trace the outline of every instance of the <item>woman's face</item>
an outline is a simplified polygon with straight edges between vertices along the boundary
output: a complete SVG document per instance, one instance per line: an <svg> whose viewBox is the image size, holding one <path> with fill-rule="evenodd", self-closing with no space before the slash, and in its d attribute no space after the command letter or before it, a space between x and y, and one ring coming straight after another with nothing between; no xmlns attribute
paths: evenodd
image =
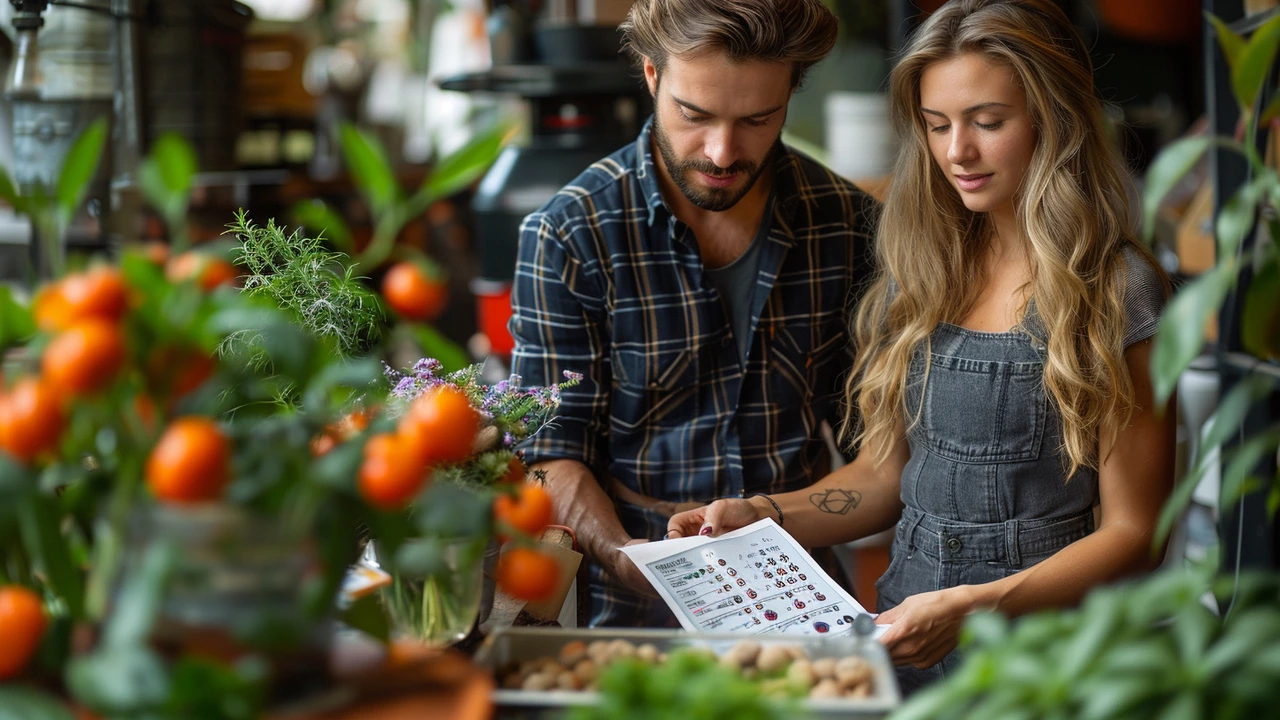
<svg viewBox="0 0 1280 720"><path fill-rule="evenodd" d="M1009 66L992 62L978 53L967 53L926 66L921 76L920 88L921 111L932 156L968 209L974 212L1012 212L1016 195L1033 157L1037 136L1027 105L1026 97Z"/></svg>

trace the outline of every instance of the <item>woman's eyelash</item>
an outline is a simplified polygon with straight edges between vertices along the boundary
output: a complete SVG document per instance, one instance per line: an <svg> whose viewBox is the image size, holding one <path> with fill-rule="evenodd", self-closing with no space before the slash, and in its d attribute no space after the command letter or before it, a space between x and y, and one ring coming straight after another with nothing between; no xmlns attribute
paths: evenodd
<svg viewBox="0 0 1280 720"><path fill-rule="evenodd" d="M994 130L999 129L1002 125L1004 121L998 121L990 124L978 123L974 123L980 128L986 130Z"/></svg>

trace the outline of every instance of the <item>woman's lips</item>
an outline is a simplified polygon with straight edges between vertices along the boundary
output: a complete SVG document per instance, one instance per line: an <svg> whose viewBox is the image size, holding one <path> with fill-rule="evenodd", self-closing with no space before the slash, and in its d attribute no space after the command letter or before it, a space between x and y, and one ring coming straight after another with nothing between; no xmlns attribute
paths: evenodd
<svg viewBox="0 0 1280 720"><path fill-rule="evenodd" d="M968 192L973 192L978 190L985 186L994 174L970 174L968 175L955 175L956 180L961 189Z"/></svg>

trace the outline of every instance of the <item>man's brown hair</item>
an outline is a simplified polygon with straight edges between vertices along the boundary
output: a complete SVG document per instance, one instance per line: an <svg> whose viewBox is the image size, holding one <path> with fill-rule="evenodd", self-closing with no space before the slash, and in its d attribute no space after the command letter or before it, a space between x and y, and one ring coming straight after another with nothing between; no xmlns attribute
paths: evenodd
<svg viewBox="0 0 1280 720"><path fill-rule="evenodd" d="M639 64L647 56L660 72L670 57L685 57L713 51L722 52L733 61L792 62L792 87L798 86L807 70L829 54L837 39L838 19L820 0L636 0L621 27L625 46Z"/></svg>

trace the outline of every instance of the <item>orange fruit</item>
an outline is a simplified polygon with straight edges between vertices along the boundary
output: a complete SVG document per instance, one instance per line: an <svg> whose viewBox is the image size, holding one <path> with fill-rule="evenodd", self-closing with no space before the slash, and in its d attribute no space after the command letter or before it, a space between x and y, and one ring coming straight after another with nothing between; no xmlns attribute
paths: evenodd
<svg viewBox="0 0 1280 720"><path fill-rule="evenodd" d="M24 587L13 585L0 586L0 639L0 680L12 678L24 668L36 651L47 624L41 599L36 593Z"/></svg>
<svg viewBox="0 0 1280 720"><path fill-rule="evenodd" d="M414 401L398 428L420 463L447 463L460 461L471 456L476 436L480 428L480 416L464 393L451 387L446 386L429 390Z"/></svg>
<svg viewBox="0 0 1280 720"><path fill-rule="evenodd" d="M447 289L445 285L431 278L418 266L410 262L400 262L391 268L384 277L382 287L383 295L389 305L398 313L408 319L419 321L434 319L440 315L447 303Z"/></svg>
<svg viewBox="0 0 1280 720"><path fill-rule="evenodd" d="M552 520L553 510L551 498L544 488L539 483L524 483L516 495L503 494L496 498L493 505L493 513L495 521L502 523L527 535L538 538Z"/></svg>
<svg viewBox="0 0 1280 720"><path fill-rule="evenodd" d="M192 416L178 419L169 425L150 454L146 466L146 481L154 496L167 502L188 503L215 500L219 498L230 477L230 443L216 424L208 418Z"/></svg>
<svg viewBox="0 0 1280 720"><path fill-rule="evenodd" d="M117 270L107 267L100 267L81 273L71 274L61 281L60 287L61 296L73 321L95 318L117 323L128 310L129 293L124 279Z"/></svg>
<svg viewBox="0 0 1280 720"><path fill-rule="evenodd" d="M405 507L417 496L427 482L428 471L413 461L413 453L404 443L404 439L397 434L383 433L371 437L364 447L364 459L358 475L358 489L361 495L370 505L386 510L396 510Z"/></svg>
<svg viewBox="0 0 1280 720"><path fill-rule="evenodd" d="M170 257L170 253L169 246L163 242L153 241L143 245L141 251L145 258L155 265L160 266L166 265Z"/></svg>
<svg viewBox="0 0 1280 720"><path fill-rule="evenodd" d="M234 266L222 259L194 251L190 251L170 259L166 267L166 277L172 282L196 281L203 290L210 291L221 285L232 283L239 275Z"/></svg>
<svg viewBox="0 0 1280 720"><path fill-rule="evenodd" d="M313 455L318 457L328 453L340 442L345 442L367 428L373 411L366 409L361 409L350 413L337 422L326 426L323 432L312 441L311 446Z"/></svg>
<svg viewBox="0 0 1280 720"><path fill-rule="evenodd" d="M107 386L120 373L126 358L124 339L120 327L104 320L91 318L79 322L57 335L46 348L42 360L42 369L45 378L52 387L65 396L93 393Z"/></svg>
<svg viewBox="0 0 1280 720"><path fill-rule="evenodd" d="M61 409L58 396L46 383L36 377L26 377L18 381L10 392L0 400L0 448L26 464L43 453L56 450L65 424L65 418Z"/></svg>
<svg viewBox="0 0 1280 720"><path fill-rule="evenodd" d="M555 590L559 573L558 565L552 557L536 550L520 547L507 549L500 558L497 571L497 582L499 587L508 594L519 600L534 601L545 599Z"/></svg>
<svg viewBox="0 0 1280 720"><path fill-rule="evenodd" d="M32 310L38 329L47 332L56 332L67 328L72 324L73 318L70 308L62 292L62 287L60 283L51 283L43 286L37 291L32 304Z"/></svg>

